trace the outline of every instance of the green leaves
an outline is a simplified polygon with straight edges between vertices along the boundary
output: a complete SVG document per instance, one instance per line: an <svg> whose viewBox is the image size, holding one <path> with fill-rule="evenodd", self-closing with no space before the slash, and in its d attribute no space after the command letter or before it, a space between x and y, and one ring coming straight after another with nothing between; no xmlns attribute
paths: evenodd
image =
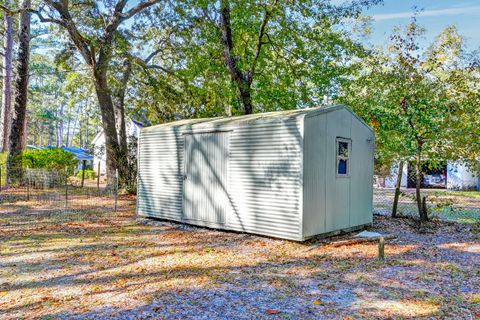
<svg viewBox="0 0 480 320"><path fill-rule="evenodd" d="M472 147L478 139L471 135L464 136L470 130L475 131L474 127L479 125L478 92L474 79L479 70L465 68L464 41L454 27L447 27L424 54L419 50L418 40L424 31L414 20L403 30L397 28L391 39L390 49L377 51L362 60L354 79L346 83L340 100L352 106L356 112L374 127L377 138L377 161L388 162L392 159L410 158L417 153L415 141L422 141L423 158L447 160L469 159L473 161L479 154Z"/></svg>
<svg viewBox="0 0 480 320"><path fill-rule="evenodd" d="M66 167L71 168L77 164L77 160L71 152L67 152L60 148L48 148L50 149L32 150L24 150L22 153L22 163L23 167L36 168L42 168L64 170Z"/></svg>
<svg viewBox="0 0 480 320"><path fill-rule="evenodd" d="M324 95L335 96L339 88L355 67L350 61L358 60L365 52L340 25L347 21L358 18L364 6L377 1L356 2L350 6L337 6L325 1L313 0L297 2L253 1L236 0L230 1L233 48L232 53L239 68L246 74L252 66L260 40L262 44L255 67L251 89L254 111L259 112L317 106L323 101ZM216 1L191 1L174 3L171 8L152 14L152 24L136 23L135 28L143 34L142 45L154 44L155 49L162 49L161 53L155 56L151 63L166 68L169 72L152 68L146 70L140 67L134 77L135 94L130 96L130 104L135 105L137 110L145 110L153 122L161 122L184 117L202 117L241 113L238 89L233 83L224 60L224 49L221 45L219 25L219 9ZM263 36L258 38L266 11L270 14Z"/></svg>

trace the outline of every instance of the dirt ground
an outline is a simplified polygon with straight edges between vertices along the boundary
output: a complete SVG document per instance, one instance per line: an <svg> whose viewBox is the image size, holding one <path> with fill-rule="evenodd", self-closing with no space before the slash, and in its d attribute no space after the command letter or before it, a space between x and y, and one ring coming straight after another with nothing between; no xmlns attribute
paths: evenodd
<svg viewBox="0 0 480 320"><path fill-rule="evenodd" d="M376 216L370 230L395 235L386 245L386 261L377 260L377 243L368 243L337 247L327 244L316 247L314 242L298 243L238 233L217 231L164 222L134 219L133 201L124 198L119 204L125 209L116 213L71 214L41 210L33 203L20 201L0 204L0 319L34 318L53 319L337 319L395 319L399 318L452 319L480 319L480 225L438 221L420 225L409 219L393 219ZM349 234L332 240L348 238Z"/></svg>

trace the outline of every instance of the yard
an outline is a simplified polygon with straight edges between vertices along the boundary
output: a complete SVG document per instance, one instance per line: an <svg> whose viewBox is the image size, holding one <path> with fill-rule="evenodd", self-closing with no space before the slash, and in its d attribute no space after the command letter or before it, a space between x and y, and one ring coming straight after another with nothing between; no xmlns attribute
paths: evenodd
<svg viewBox="0 0 480 320"><path fill-rule="evenodd" d="M442 189L424 189L422 190L427 196L427 203L434 218L465 223L474 223L480 221L480 192L476 191L453 191ZM394 197L395 189L378 188L374 188L374 212L381 215L390 215ZM415 201L415 189L402 189L398 207L398 214L405 216L417 216L418 212L417 205Z"/></svg>
<svg viewBox="0 0 480 320"><path fill-rule="evenodd" d="M275 319L440 318L471 319L480 317L480 220L468 222L436 221L421 226L411 219L391 219L376 215L371 230L396 235L386 246L386 262L377 260L377 244L371 243L337 247L327 244L316 247L314 241L298 243L244 234L190 227L172 223L135 219L133 199L123 198L118 205L123 209L117 212L83 214L40 210L37 203L18 201L0 204L0 318L87 319L102 319L106 318L135 319Z"/></svg>

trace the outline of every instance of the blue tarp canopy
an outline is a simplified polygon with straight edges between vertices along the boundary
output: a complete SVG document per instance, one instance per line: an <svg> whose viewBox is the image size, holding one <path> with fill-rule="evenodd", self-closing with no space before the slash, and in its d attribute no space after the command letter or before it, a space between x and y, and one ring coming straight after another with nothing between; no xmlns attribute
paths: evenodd
<svg viewBox="0 0 480 320"><path fill-rule="evenodd" d="M93 160L93 155L89 154L85 149L79 148L62 147L62 148L64 151L72 153L75 157L76 159L81 160L87 160L85 161Z"/></svg>
<svg viewBox="0 0 480 320"><path fill-rule="evenodd" d="M85 149L80 148L64 147L60 147L65 151L73 154L75 158L81 161L85 160L88 161L93 160L93 155L89 154ZM52 146L42 147L30 145L27 145L26 149L34 150L38 150L56 148Z"/></svg>

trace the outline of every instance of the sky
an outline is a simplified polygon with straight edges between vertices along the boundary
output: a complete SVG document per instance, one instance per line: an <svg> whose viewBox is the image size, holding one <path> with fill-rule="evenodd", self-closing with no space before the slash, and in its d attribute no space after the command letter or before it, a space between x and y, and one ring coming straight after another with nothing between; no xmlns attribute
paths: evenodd
<svg viewBox="0 0 480 320"><path fill-rule="evenodd" d="M424 10L419 14L418 23L427 30L422 45L427 47L440 32L446 27L450 25L455 25L459 31L460 34L464 36L467 42L467 47L472 50L476 49L480 47L480 0L384 0L383 5L378 5L368 9L365 13L371 16L375 20L372 22L373 32L366 41L375 45L382 45L387 42L392 31L395 26L407 24L413 12L415 6Z"/></svg>

